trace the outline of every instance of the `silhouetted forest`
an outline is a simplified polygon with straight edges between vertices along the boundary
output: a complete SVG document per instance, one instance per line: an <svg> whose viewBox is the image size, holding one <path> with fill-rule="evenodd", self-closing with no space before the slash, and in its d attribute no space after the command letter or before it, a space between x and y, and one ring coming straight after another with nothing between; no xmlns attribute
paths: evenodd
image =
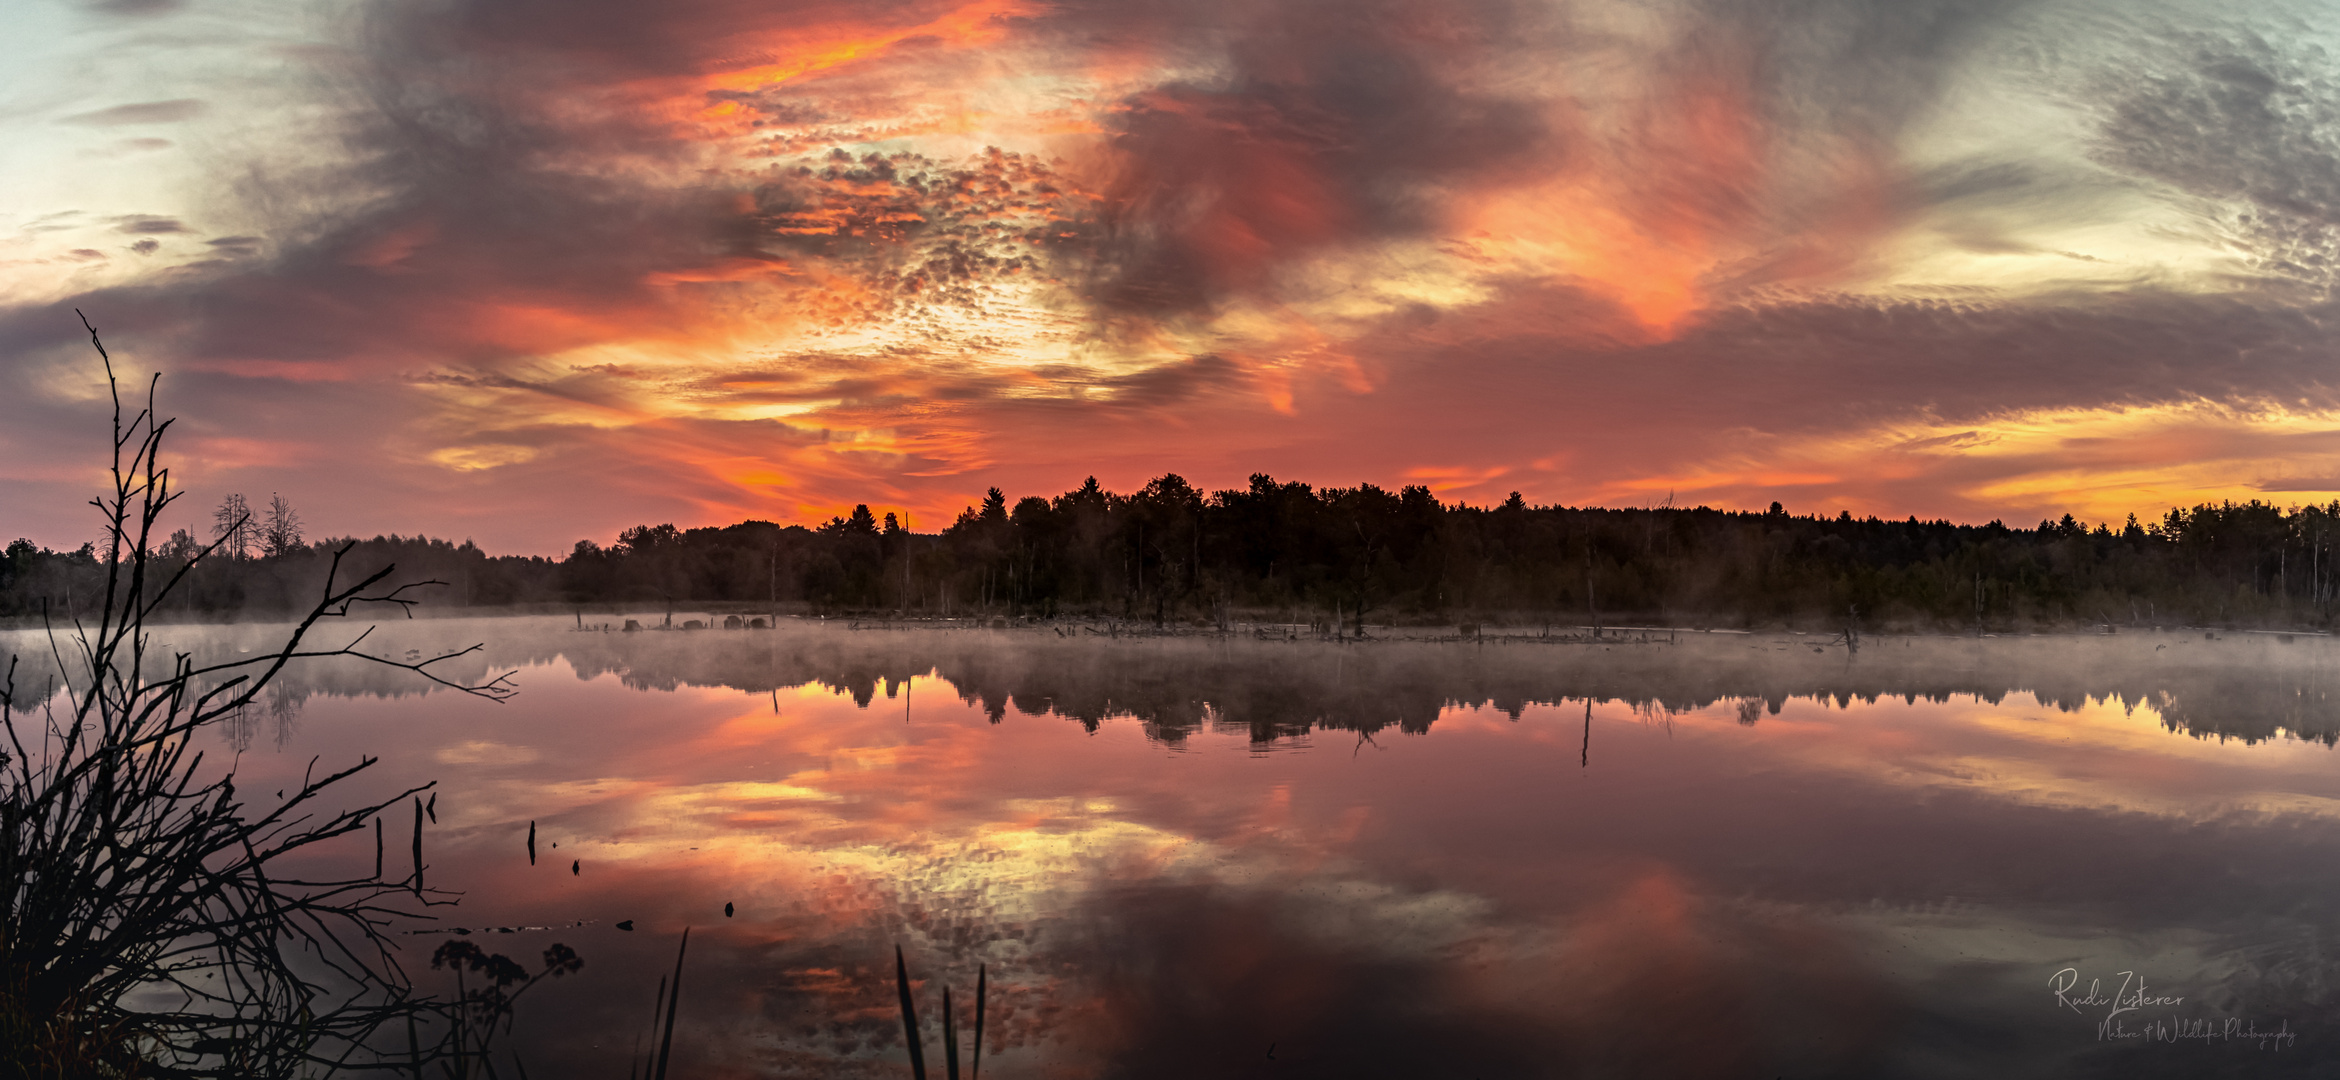
<svg viewBox="0 0 2340 1080"><path fill-rule="evenodd" d="M1247 488L1204 493L1172 473L1126 496L1089 482L1056 497L1009 500L997 488L938 534L912 532L865 506L813 528L756 521L715 528L632 527L606 545L581 540L565 559L490 556L471 544L392 536L357 542L347 565L364 569L394 560L402 572L444 580L434 604L671 608L684 604L934 617L1109 617L1161 627L1266 619L1354 631L1361 623L1502 620L1579 624L1772 625L2018 629L2096 625L2329 625L2336 588L2330 563L2340 504L2286 508L2255 501L2172 509L2157 522L2087 525L2069 516L2032 526L1792 515L1775 503L1768 512L1529 506L1516 495L1495 507L1442 503L1425 486L1322 488L1255 475ZM347 541L328 540L261 555L203 560L181 604L188 615L287 611L316 586L328 553ZM18 540L0 560L0 616L64 610L98 580L100 552L52 552Z"/></svg>
<svg viewBox="0 0 2340 1080"><path fill-rule="evenodd" d="M361 565L367 574L385 564L396 564L401 577L444 582L412 594L434 606L498 606L545 602L561 599L555 583L560 563L543 557L490 556L471 543L392 535L361 541L340 539L301 544L273 554L235 557L224 547L188 570L186 581L169 597L159 619L239 614L269 616L304 610L316 600L335 551L344 544L355 544L343 564L343 578L353 580L348 571ZM93 608L103 585L103 554L90 545L68 552L51 551L19 538L0 553L0 617L38 618L46 608L57 616ZM151 561L150 572L173 574L185 569L198 547L182 532Z"/></svg>

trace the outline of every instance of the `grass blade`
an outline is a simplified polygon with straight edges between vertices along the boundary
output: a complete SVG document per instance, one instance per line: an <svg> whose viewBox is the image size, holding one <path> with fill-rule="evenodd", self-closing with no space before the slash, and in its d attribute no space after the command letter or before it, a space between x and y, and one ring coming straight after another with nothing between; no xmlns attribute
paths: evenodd
<svg viewBox="0 0 2340 1080"><path fill-rule="evenodd" d="M947 984L943 991L943 1041L946 1057L946 1080L959 1080L959 1058L953 1004L950 990Z"/></svg>
<svg viewBox="0 0 2340 1080"><path fill-rule="evenodd" d="M422 896L424 890L423 875L424 868L423 857L423 834L424 812L420 797L415 797L414 802L414 829L412 847L412 854L414 874L414 892L418 898Z"/></svg>
<svg viewBox="0 0 2340 1080"><path fill-rule="evenodd" d="M905 1025L906 1039L913 1072L914 1080L926 1080L922 1043L908 982L906 967L901 948L897 945L897 986L900 1007Z"/></svg>
<svg viewBox="0 0 2340 1080"><path fill-rule="evenodd" d="M652 1059L648 1063L641 1059L641 1036L637 1036L634 1059L629 1068L629 1080L648 1080L648 1068L654 1064L656 1045L655 1039L660 1029L660 1022L663 1015L666 997L667 977L661 974L654 995L654 1004L652 1020L647 1032L652 1038Z"/></svg>
<svg viewBox="0 0 2340 1080"><path fill-rule="evenodd" d="M987 990L987 965L979 965L977 999L975 1018L973 1057L970 1080L979 1080L980 1064L983 1048L983 1039Z"/></svg>
<svg viewBox="0 0 2340 1080"><path fill-rule="evenodd" d="M679 996L684 957L687 947L690 928L686 927L679 947L675 972L671 982L666 1006L665 1025L659 1049L653 1080L665 1080L669 1063Z"/></svg>

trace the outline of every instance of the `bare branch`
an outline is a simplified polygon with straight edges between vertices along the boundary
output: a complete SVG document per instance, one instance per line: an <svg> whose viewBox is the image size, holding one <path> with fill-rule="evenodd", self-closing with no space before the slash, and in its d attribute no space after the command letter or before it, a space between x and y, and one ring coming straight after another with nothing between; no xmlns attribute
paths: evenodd
<svg viewBox="0 0 2340 1080"><path fill-rule="evenodd" d="M398 962L388 929L455 900L422 884L421 869L394 882L374 873L279 873L367 830L393 805L433 789L430 783L348 809L329 809L329 801L377 759L319 773L313 760L299 787L268 809L246 808L229 769L211 768L192 742L200 729L251 704L291 663L353 658L406 670L431 683L496 702L510 698L512 672L476 684L444 675L433 667L478 651L478 645L411 661L364 653L370 629L331 649L303 644L322 619L347 618L361 604L389 604L411 617L414 583L395 583L387 566L349 585L340 580L346 545L335 554L316 602L279 645L260 656L199 665L183 653L172 657L167 674L148 671L148 620L197 563L217 552L227 536L202 547L169 574L152 576L156 522L176 497L160 453L172 421L158 417L152 379L145 408L126 412L109 355L87 317L82 318L108 377L113 406L110 490L93 500L108 529L104 589L89 619L69 601L61 621L43 618L66 700L25 711L12 657L0 689L0 986L28 1015L83 1030L119 1033L143 1070L177 1077L292 1076L312 1069L408 1066L383 1056L374 1035L394 1022L450 1021L477 1004L418 996ZM463 1049L451 1034L434 1043L428 1060L449 1060Z"/></svg>

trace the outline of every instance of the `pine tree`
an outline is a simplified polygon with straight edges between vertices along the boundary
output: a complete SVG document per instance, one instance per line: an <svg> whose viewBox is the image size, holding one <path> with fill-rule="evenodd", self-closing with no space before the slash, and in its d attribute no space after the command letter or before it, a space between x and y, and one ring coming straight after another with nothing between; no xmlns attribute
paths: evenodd
<svg viewBox="0 0 2340 1080"><path fill-rule="evenodd" d="M191 532L184 528L175 530L165 545L158 554L164 559L184 562L192 559L200 550L200 546Z"/></svg>

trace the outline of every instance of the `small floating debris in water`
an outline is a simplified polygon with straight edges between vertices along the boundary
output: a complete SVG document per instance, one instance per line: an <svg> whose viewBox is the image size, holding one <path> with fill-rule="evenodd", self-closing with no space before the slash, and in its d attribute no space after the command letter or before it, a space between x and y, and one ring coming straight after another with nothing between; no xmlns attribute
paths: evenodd
<svg viewBox="0 0 2340 1080"><path fill-rule="evenodd" d="M622 920L615 925L618 930L627 932L631 932L635 929L633 920Z"/></svg>
<svg viewBox="0 0 2340 1080"><path fill-rule="evenodd" d="M724 908L724 913L727 918L733 917L735 909L733 903L727 902Z"/></svg>

